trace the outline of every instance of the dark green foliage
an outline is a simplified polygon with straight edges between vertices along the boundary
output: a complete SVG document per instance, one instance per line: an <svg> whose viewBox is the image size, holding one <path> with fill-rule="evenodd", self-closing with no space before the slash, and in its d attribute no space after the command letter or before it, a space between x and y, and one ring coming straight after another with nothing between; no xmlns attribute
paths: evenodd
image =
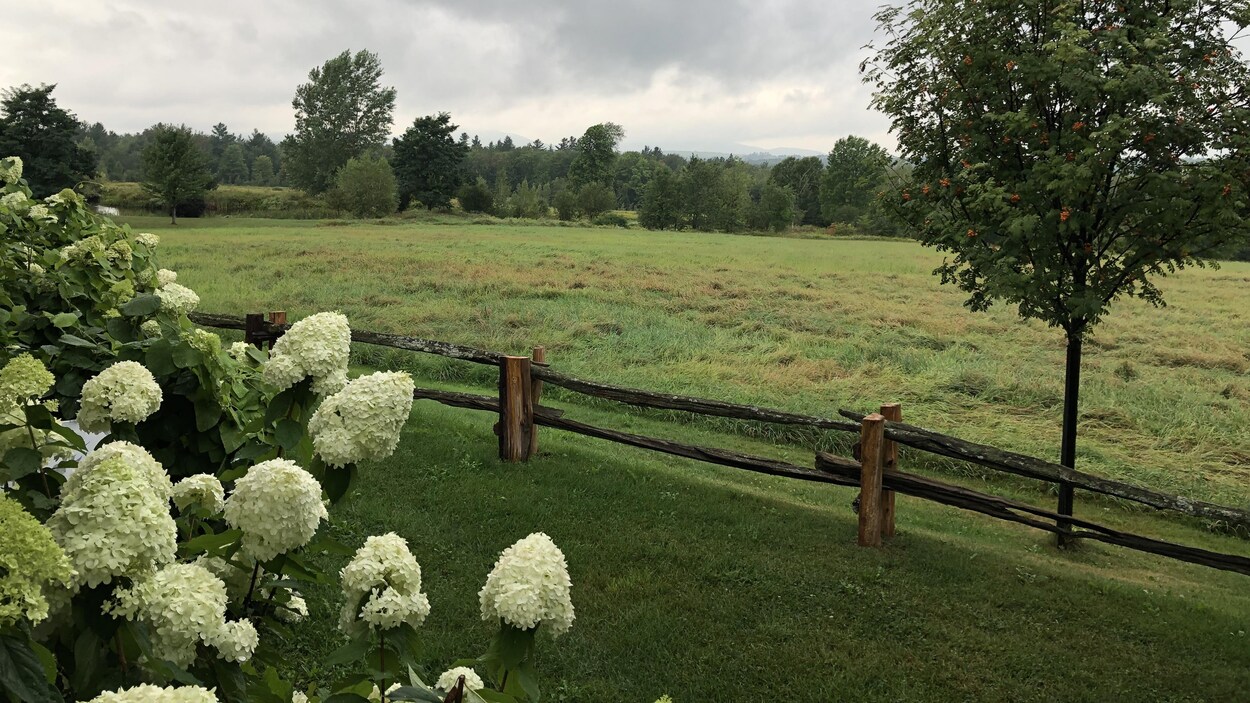
<svg viewBox="0 0 1250 703"><path fill-rule="evenodd" d="M382 217L396 213L398 202L396 178L389 163L380 156L363 156L350 158L336 175L334 187L327 195L330 205L358 217Z"/></svg>
<svg viewBox="0 0 1250 703"><path fill-rule="evenodd" d="M682 211L683 205L681 188L678 178L666 168L657 172L647 188L639 209L639 224L648 229L673 230L681 229L682 224Z"/></svg>
<svg viewBox="0 0 1250 703"><path fill-rule="evenodd" d="M763 230L767 229L777 232L783 232L791 226L798 215L795 193L787 187L783 187L769 182L761 189L760 198L752 207L751 228Z"/></svg>
<svg viewBox="0 0 1250 703"><path fill-rule="evenodd" d="M610 187L600 182L591 182L582 186L577 193L578 210L587 218L592 218L615 208L616 203L615 196Z"/></svg>
<svg viewBox="0 0 1250 703"><path fill-rule="evenodd" d="M890 159L884 148L861 137L852 135L838 140L829 154L820 189L821 210L824 221L842 223L855 223L868 214L877 192L883 187Z"/></svg>
<svg viewBox="0 0 1250 703"><path fill-rule="evenodd" d="M476 213L489 212L494 204L494 195L483 179L479 178L473 182L463 185L457 195L461 208L467 212Z"/></svg>
<svg viewBox="0 0 1250 703"><path fill-rule="evenodd" d="M578 200L577 193L570 187L566 186L558 191L552 199L552 205L557 211L558 218L563 221L571 221L576 219L578 211Z"/></svg>
<svg viewBox="0 0 1250 703"><path fill-rule="evenodd" d="M294 185L314 194L323 192L330 188L338 171L348 160L384 143L390 127L396 92L393 88L383 88L379 83L383 71L377 54L362 49L354 55L348 50L309 72L309 81L297 87L293 104L296 120L295 132L283 141L286 166Z"/></svg>
<svg viewBox="0 0 1250 703"><path fill-rule="evenodd" d="M828 223L821 213L821 189L824 172L824 165L818 156L800 158L791 156L773 166L769 174L769 182L789 189L794 193L796 206L800 215L800 223L805 225L822 226Z"/></svg>
<svg viewBox="0 0 1250 703"><path fill-rule="evenodd" d="M78 143L79 124L72 114L58 107L51 95L56 86L46 84L37 88L25 85L6 91L0 103L0 157L19 156L24 162L23 174L35 197L45 197L94 177L97 163L94 151Z"/></svg>
<svg viewBox="0 0 1250 703"><path fill-rule="evenodd" d="M143 153L144 181L143 188L164 205L171 217L171 223L175 223L180 208L187 207L183 212L193 217L199 214L187 211L195 209L198 203L201 213L204 193L216 185L209 171L207 157L195 143L192 131L187 126L157 125L152 130L150 141Z"/></svg>
<svg viewBox="0 0 1250 703"><path fill-rule="evenodd" d="M244 151L242 145L236 142L228 145L223 152L218 171L218 179L220 183L235 184L243 184L250 181L250 177Z"/></svg>
<svg viewBox="0 0 1250 703"><path fill-rule="evenodd" d="M272 159L266 155L260 155L254 161L251 174L253 184L265 186L272 185L275 178Z"/></svg>
<svg viewBox="0 0 1250 703"><path fill-rule="evenodd" d="M593 183L611 184L613 177L613 165L616 158L616 147L624 136L624 128L614 123L609 122L593 125L588 128L582 137L577 140L576 155L569 169L569 177L575 184L582 185Z"/></svg>
<svg viewBox="0 0 1250 703"><path fill-rule="evenodd" d="M444 111L436 116L419 117L394 143L394 168L399 187L400 209L407 209L411 201L416 200L431 209L448 207L462 181L461 165L469 150L468 145L456 140L453 135L458 126L450 122L450 115Z"/></svg>

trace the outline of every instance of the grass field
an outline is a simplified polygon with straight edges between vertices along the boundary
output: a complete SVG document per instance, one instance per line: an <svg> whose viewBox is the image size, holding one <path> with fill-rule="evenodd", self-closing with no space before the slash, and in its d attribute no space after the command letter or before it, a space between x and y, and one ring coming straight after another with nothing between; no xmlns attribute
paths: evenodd
<svg viewBox="0 0 1250 703"><path fill-rule="evenodd" d="M476 621L476 593L498 550L532 530L545 530L567 551L579 619L567 638L543 644L540 666L551 701L651 701L666 691L679 703L761 700L1239 700L1250 685L1250 580L1094 544L1061 553L1040 533L901 497L898 538L884 551L856 549L850 491L722 470L549 431L542 435L543 456L522 467L496 461L489 416L420 403L395 458L366 468L359 492L336 512L339 535L355 544L367 534L394 530L410 540L425 572L434 612L425 628L429 668L482 649L490 633ZM294 317L329 308L343 309L355 325L513 351L545 343L556 367L600 380L824 414L900 399L911 422L1043 456L1053 456L1058 439L1062 354L1061 335L1002 311L972 315L928 274L939 258L913 243L809 240L539 227L390 226L207 220L169 228L141 218L130 223L164 236L162 262L201 294L203 310L237 313L285 308ZM1086 470L1238 505L1250 502L1249 264L1229 264L1219 271L1189 271L1164 284L1172 306L1159 312L1133 302L1120 305L1089 346L1080 462ZM699 422L677 427L652 413L626 412L555 396L575 417L599 424L810 462L810 445L731 423ZM1217 550L1248 553L1244 542L1184 523L1078 496L1078 511L1108 524ZM312 593L313 625L289 646L292 667L322 679L316 660L334 645L335 590ZM368 353L362 362L411 368L421 384L489 389L491 374L438 359ZM994 492L1049 503L1024 482L998 482Z"/></svg>

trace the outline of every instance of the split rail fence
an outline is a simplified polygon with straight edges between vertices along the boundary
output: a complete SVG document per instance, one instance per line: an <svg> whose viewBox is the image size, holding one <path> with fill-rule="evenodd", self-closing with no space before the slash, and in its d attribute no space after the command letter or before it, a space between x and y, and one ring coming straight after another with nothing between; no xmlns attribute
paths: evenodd
<svg viewBox="0 0 1250 703"><path fill-rule="evenodd" d="M1250 529L1250 511L1185 498L1081 472L1042 459L968 441L903 423L901 405L887 404L867 415L842 409L834 419L747 405L617 386L564 374L548 366L544 347L534 347L532 356L516 356L445 342L352 329L352 341L441 356L499 368L498 394L483 395L418 388L413 397L496 414L499 457L508 463L525 461L538 452L538 427L548 427L680 457L781 477L859 488L859 545L874 547L895 533L895 494L903 494L1055 533L1067 539L1089 539L1196 564L1250 575L1250 559L1123 532L1085 520L899 470L899 445L1022 477L1072 487L1245 530ZM545 383L594 397L642 407L859 434L854 459L818 451L812 466L801 466L768 458L602 428L566 418L562 410L540 404ZM288 328L284 311L240 317L193 312L190 319L201 326L243 330L248 343L271 346Z"/></svg>

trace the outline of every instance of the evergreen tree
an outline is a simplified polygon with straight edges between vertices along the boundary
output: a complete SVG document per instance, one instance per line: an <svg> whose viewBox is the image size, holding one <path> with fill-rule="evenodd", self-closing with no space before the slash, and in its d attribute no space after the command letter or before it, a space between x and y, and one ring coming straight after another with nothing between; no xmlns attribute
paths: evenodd
<svg viewBox="0 0 1250 703"><path fill-rule="evenodd" d="M680 229L682 225L682 195L679 180L672 172L665 168L658 171L646 188L639 210L639 223L647 229Z"/></svg>
<svg viewBox="0 0 1250 703"><path fill-rule="evenodd" d="M235 184L241 184L249 181L249 174L243 146L237 142L233 142L226 147L222 155L218 172L218 179L220 183Z"/></svg>

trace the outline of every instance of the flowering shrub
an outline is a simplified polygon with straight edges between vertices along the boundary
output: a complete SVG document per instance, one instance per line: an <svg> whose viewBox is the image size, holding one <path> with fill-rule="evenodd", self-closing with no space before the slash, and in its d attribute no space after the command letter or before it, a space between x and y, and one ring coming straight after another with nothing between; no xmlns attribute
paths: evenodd
<svg viewBox="0 0 1250 703"><path fill-rule="evenodd" d="M411 409L413 385L407 374L381 373L347 381L350 328L341 313L321 313L296 323L269 354L243 344L224 349L219 336L194 327L186 316L199 297L158 264L160 238L93 216L72 190L35 202L21 177L20 160L0 160L0 581L0 700L193 703L393 700L535 701L540 697L531 666L536 631L543 625L555 635L568 629L574 618L564 557L546 535L532 535L504 552L481 593L483 614L500 627L486 655L454 663L429 686L420 678L418 630L431 610L418 563L403 539L393 534L369 537L342 572L342 630L349 640L327 663L357 665L354 677L302 691L284 679L272 639L309 614L301 587L330 580L308 556L343 549L323 533L330 503L346 497L358 463L391 455ZM73 416L84 430L108 433L95 450L60 419Z"/></svg>

